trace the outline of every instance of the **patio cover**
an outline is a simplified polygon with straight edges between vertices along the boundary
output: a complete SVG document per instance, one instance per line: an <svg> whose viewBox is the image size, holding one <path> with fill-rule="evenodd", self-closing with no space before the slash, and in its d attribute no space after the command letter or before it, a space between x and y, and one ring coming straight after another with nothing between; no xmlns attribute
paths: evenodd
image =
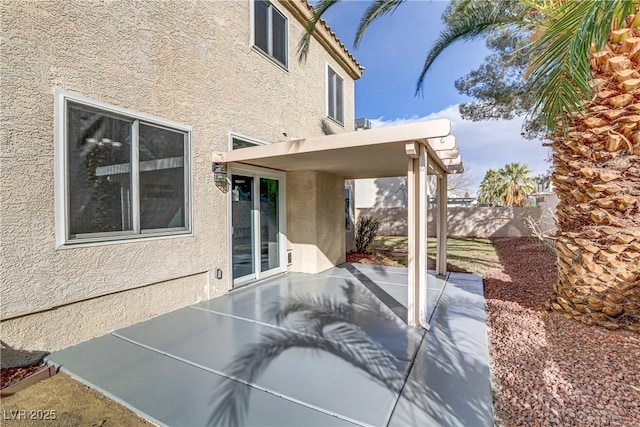
<svg viewBox="0 0 640 427"><path fill-rule="evenodd" d="M213 163L239 163L284 171L318 171L332 173L349 179L408 176L408 213L409 245L408 252L409 292L408 324L429 327L426 321L427 241L427 174L437 176L437 196L439 201L447 201L447 173L463 172L463 167L454 137L450 136L451 124L449 120L443 119L373 129L299 139L277 143L213 153ZM439 202L438 206L437 227L436 274L446 274L446 203Z"/></svg>

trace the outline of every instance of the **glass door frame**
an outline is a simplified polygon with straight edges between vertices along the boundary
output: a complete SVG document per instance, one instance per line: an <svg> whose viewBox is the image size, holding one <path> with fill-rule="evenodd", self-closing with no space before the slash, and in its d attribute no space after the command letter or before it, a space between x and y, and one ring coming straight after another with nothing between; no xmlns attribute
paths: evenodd
<svg viewBox="0 0 640 427"><path fill-rule="evenodd" d="M253 228L252 232L253 252L255 270L253 274L234 279L233 274L233 251L232 188L227 193L228 219L227 223L228 243L228 288L231 290L287 271L286 257L287 253L286 220L286 172L240 164L228 164L229 179L234 175L241 175L253 178L252 199L252 214ZM261 271L261 235L260 212L260 178L273 179L278 181L278 254L279 266L269 270Z"/></svg>

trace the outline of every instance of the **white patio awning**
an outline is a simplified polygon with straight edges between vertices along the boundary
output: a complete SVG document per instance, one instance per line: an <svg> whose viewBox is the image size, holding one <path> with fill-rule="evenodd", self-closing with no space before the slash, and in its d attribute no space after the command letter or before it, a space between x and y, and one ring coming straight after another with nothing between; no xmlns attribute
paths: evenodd
<svg viewBox="0 0 640 427"><path fill-rule="evenodd" d="M430 166L452 173L462 171L462 163L455 144L455 138L448 136L451 131L451 123L443 119L382 128L313 137L238 149L227 152L217 152L213 154L213 163L225 163L234 162L285 171L315 170L333 173L349 179L390 177L407 175L407 154L405 148L406 144L415 143L426 145L430 159Z"/></svg>

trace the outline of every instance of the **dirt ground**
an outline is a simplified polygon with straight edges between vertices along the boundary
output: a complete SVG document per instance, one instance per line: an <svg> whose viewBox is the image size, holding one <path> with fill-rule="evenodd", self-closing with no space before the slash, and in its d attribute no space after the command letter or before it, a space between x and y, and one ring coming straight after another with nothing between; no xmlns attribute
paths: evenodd
<svg viewBox="0 0 640 427"><path fill-rule="evenodd" d="M48 379L44 380L1 400L0 405L1 410L0 423L3 427L16 427L31 426L46 427L50 426L89 427L128 426L136 427L153 425L140 418L132 411L76 381L63 373L59 373Z"/></svg>

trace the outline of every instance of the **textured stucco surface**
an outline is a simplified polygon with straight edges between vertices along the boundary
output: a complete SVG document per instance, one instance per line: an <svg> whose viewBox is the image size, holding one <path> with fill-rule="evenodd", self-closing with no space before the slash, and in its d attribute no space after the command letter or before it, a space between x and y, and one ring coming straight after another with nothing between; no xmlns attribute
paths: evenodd
<svg viewBox="0 0 640 427"><path fill-rule="evenodd" d="M11 342L11 347L18 348L44 349L51 351L63 348L104 334L108 332L179 308L208 297L207 274L199 274L149 286L68 305L44 312L8 320L2 323L3 341ZM224 289L213 289L219 292Z"/></svg>
<svg viewBox="0 0 640 427"><path fill-rule="evenodd" d="M293 271L314 274L325 270L345 261L344 202L344 178L330 173L314 171L287 172L287 212L289 248L293 250L292 256L293 260L290 270Z"/></svg>
<svg viewBox="0 0 640 427"><path fill-rule="evenodd" d="M58 1L43 2L8 1L0 7L0 80L0 142L0 183L1 317L6 319L144 286L202 274L220 266L225 273L222 280L212 279L184 292L188 297L169 296L171 308L226 291L228 268L227 255L226 196L214 185L210 161L212 150L227 150L230 130L269 142L323 134L321 123L326 114L326 63L341 73L344 79L346 129L353 128L353 81L314 40L306 64L298 64L294 50L304 28L289 16L289 68L287 72L250 47L250 3L246 1L192 1L146 2L124 0L116 2ZM54 88L59 88L107 103L192 126L193 186L193 236L59 250L55 248L54 181ZM8 332L14 345L52 349L27 332L42 325L41 316L49 316L53 325L64 320L54 317L57 310L2 323L2 341ZM114 296L113 309L122 304L143 304L126 291ZM111 329L140 319L111 320L104 316L105 328ZM345 130L331 124L333 133ZM77 334L65 343L84 338ZM89 321L91 315L75 321Z"/></svg>

